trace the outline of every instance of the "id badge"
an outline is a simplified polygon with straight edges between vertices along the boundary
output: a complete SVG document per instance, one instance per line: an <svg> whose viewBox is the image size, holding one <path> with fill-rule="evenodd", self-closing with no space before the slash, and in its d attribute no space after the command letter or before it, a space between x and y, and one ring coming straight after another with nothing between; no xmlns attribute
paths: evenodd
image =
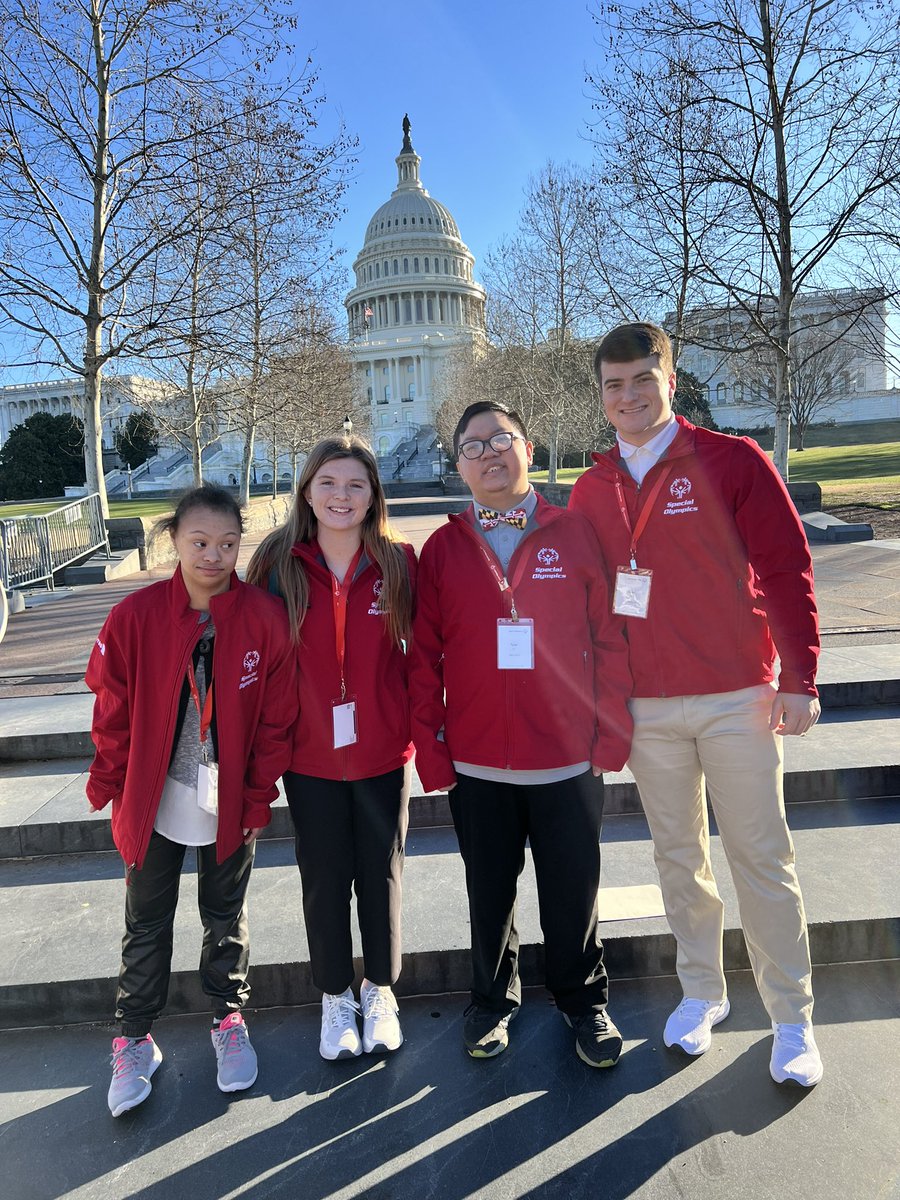
<svg viewBox="0 0 900 1200"><path fill-rule="evenodd" d="M619 615L647 619L649 606L652 577L652 570L621 566L617 569L613 605L613 612Z"/></svg>
<svg viewBox="0 0 900 1200"><path fill-rule="evenodd" d="M204 763L198 763L197 798L199 808L215 817L218 813L218 763L214 762Z"/></svg>
<svg viewBox="0 0 900 1200"><path fill-rule="evenodd" d="M333 748L337 749L357 743L358 738L357 729L356 700L343 701L337 700L332 702L333 740Z"/></svg>
<svg viewBox="0 0 900 1200"><path fill-rule="evenodd" d="M497 667L502 670L530 670L534 668L534 624L532 619L524 618L515 621L508 619L498 619L497 628Z"/></svg>

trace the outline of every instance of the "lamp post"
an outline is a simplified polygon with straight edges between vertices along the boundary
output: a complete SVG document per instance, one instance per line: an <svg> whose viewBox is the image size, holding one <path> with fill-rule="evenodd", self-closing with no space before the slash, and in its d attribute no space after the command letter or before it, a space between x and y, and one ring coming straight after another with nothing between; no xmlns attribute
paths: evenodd
<svg viewBox="0 0 900 1200"><path fill-rule="evenodd" d="M439 439L436 443L436 447L439 455L439 485L443 491L443 447L442 443Z"/></svg>
<svg viewBox="0 0 900 1200"><path fill-rule="evenodd" d="M348 413L344 419L342 425L345 436L349 438L352 434L353 428L353 423Z"/></svg>

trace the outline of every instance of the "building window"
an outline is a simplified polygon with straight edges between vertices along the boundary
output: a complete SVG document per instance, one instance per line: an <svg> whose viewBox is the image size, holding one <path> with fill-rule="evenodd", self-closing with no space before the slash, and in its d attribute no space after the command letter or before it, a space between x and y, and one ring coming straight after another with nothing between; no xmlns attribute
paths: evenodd
<svg viewBox="0 0 900 1200"><path fill-rule="evenodd" d="M412 308L410 299L404 299L404 323L412 323Z"/></svg>
<svg viewBox="0 0 900 1200"><path fill-rule="evenodd" d="M371 368L366 368L365 370L365 374L367 377L371 377L372 371L371 373Z"/></svg>
<svg viewBox="0 0 900 1200"><path fill-rule="evenodd" d="M429 263L429 258L425 256L424 263L424 270L426 274L430 272Z"/></svg>
<svg viewBox="0 0 900 1200"><path fill-rule="evenodd" d="M393 274L396 275L398 274L398 260L394 258L393 263Z"/></svg>
<svg viewBox="0 0 900 1200"><path fill-rule="evenodd" d="M400 321L400 307L399 300L395 300L393 303L394 317L393 321L394 325L399 325Z"/></svg>
<svg viewBox="0 0 900 1200"><path fill-rule="evenodd" d="M448 259L444 257L443 264L443 268L444 274L449 274Z"/></svg>
<svg viewBox="0 0 900 1200"><path fill-rule="evenodd" d="M380 276L380 264L376 262L375 267L375 275L376 279L381 277Z"/></svg>
<svg viewBox="0 0 900 1200"><path fill-rule="evenodd" d="M727 391L726 386L723 382L717 383L716 392L716 404L720 407L725 405L727 401Z"/></svg>
<svg viewBox="0 0 900 1200"><path fill-rule="evenodd" d="M408 386L408 395L404 399L405 402L411 402L415 400L415 384L411 382Z"/></svg>
<svg viewBox="0 0 900 1200"><path fill-rule="evenodd" d="M415 257L413 261L414 265L413 266L414 273L419 273L419 258Z"/></svg>
<svg viewBox="0 0 900 1200"><path fill-rule="evenodd" d="M384 395L383 403L389 403L391 399L391 388L389 384L384 386L383 391L383 397Z"/></svg>
<svg viewBox="0 0 900 1200"><path fill-rule="evenodd" d="M864 390L866 386L866 375L864 367L860 367L857 372L856 381L856 386L858 390Z"/></svg>
<svg viewBox="0 0 900 1200"><path fill-rule="evenodd" d="M433 313L433 302L431 297L428 297L427 302L427 321L432 322L434 318Z"/></svg>
<svg viewBox="0 0 900 1200"><path fill-rule="evenodd" d="M383 267L383 273L386 278L389 274L389 265L388 260L384 260Z"/></svg>
<svg viewBox="0 0 900 1200"><path fill-rule="evenodd" d="M414 364L410 363L407 366L407 373L410 374L414 373Z"/></svg>
<svg viewBox="0 0 900 1200"><path fill-rule="evenodd" d="M370 405L372 403L373 395L373 390L371 386L366 388L367 397L367 401Z"/></svg>
<svg viewBox="0 0 900 1200"><path fill-rule="evenodd" d="M409 273L409 262L408 258L403 258L403 273Z"/></svg>
<svg viewBox="0 0 900 1200"><path fill-rule="evenodd" d="M415 302L415 316L416 322L423 322L423 307L421 298L417 298Z"/></svg>
<svg viewBox="0 0 900 1200"><path fill-rule="evenodd" d="M733 387L734 402L737 404L743 403L744 399L744 388L743 383L739 381L735 381Z"/></svg>

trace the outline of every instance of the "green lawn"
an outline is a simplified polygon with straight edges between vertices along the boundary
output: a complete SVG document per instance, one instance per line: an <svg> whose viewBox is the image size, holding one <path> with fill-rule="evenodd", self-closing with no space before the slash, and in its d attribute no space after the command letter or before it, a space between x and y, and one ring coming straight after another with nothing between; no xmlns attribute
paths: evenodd
<svg viewBox="0 0 900 1200"><path fill-rule="evenodd" d="M173 505L171 499L125 500L110 501L110 516L115 517L142 516L153 516L172 511ZM60 501L40 501L0 504L0 519L29 515L42 515L63 506Z"/></svg>
<svg viewBox="0 0 900 1200"><path fill-rule="evenodd" d="M850 503L868 503L887 508L900 508L900 421L885 421L810 431L804 452L790 451L789 472L791 480L797 482L814 481L822 484L823 502L827 506ZM560 482L574 482L582 473L581 467L558 470L557 477ZM547 471L538 471L531 474L534 480L547 481ZM856 440L847 440L853 436L851 431L855 431Z"/></svg>

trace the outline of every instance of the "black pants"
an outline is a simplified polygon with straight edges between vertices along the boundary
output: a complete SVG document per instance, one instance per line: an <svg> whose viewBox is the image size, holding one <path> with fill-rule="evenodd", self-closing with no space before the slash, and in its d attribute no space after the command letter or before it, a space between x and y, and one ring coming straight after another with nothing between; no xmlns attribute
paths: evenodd
<svg viewBox="0 0 900 1200"><path fill-rule="evenodd" d="M607 1003L608 982L603 962L603 947L598 935L599 839L603 806L603 782L589 771L572 779L548 785L520 785L490 782L458 774L456 787L450 792L450 805L466 872L472 942L473 1002L489 1009L504 1011L521 1002L521 985L518 972L519 939L515 921L517 879L524 866L526 838L531 842L545 950L546 982L560 1010L575 1017Z"/></svg>
<svg viewBox="0 0 900 1200"><path fill-rule="evenodd" d="M401 882L408 817L410 768L406 767L372 778L353 781L334 781L288 772L284 777L285 790L296 832L295 849L302 882L303 906L314 984L324 992L339 995L353 983L354 975L351 924L351 889L355 889L366 978L375 985L392 986L399 976L401 964Z"/></svg>
<svg viewBox="0 0 900 1200"><path fill-rule="evenodd" d="M144 1037L166 1003L171 967L173 927L186 846L172 842L154 830L142 868L126 871L125 932L116 998L116 1019L122 1023L122 1036ZM256 843L241 847L219 866L216 862L216 845L197 847L198 905L203 928L200 974L203 991L212 1000L215 1016L220 1019L243 1007L248 998L249 938L246 897Z"/></svg>

